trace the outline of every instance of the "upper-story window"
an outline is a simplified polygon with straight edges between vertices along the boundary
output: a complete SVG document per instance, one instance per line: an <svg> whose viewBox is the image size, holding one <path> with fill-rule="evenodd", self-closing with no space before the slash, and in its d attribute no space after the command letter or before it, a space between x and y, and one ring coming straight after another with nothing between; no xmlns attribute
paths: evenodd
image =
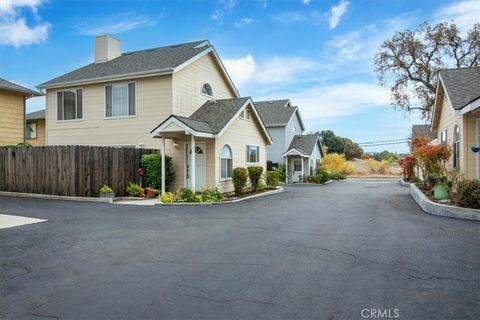
<svg viewBox="0 0 480 320"><path fill-rule="evenodd" d="M57 120L74 120L83 118L83 89L70 89L72 90L57 91Z"/></svg>
<svg viewBox="0 0 480 320"><path fill-rule="evenodd" d="M204 84L203 84L201 92L206 95L211 96L213 96L213 90L211 86L207 83L206 83Z"/></svg>
<svg viewBox="0 0 480 320"><path fill-rule="evenodd" d="M105 97L106 101L105 114L106 118L136 116L136 92L135 83L130 83L126 84L109 85L105 86Z"/></svg>
<svg viewBox="0 0 480 320"><path fill-rule="evenodd" d="M460 165L460 138L461 140L460 133L460 129L458 125L455 125L453 135L454 133L453 142L453 166L454 168L458 168Z"/></svg>
<svg viewBox="0 0 480 320"><path fill-rule="evenodd" d="M296 133L296 127L294 124L292 127L292 133Z"/></svg>

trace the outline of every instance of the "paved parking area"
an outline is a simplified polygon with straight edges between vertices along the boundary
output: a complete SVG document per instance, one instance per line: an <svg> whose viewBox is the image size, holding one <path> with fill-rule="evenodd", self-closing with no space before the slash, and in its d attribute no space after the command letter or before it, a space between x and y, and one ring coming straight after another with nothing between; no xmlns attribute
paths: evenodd
<svg viewBox="0 0 480 320"><path fill-rule="evenodd" d="M479 314L480 271L480 224L476 222L437 217L422 213L404 188L393 181L367 181L356 180L320 186L299 185L287 187L284 193L228 205L204 206L133 206L0 197L0 213L47 219L47 222L0 230L1 244L1 281L0 318L9 319L310 319L362 319L362 310L376 309L398 311L401 319L477 319Z"/></svg>

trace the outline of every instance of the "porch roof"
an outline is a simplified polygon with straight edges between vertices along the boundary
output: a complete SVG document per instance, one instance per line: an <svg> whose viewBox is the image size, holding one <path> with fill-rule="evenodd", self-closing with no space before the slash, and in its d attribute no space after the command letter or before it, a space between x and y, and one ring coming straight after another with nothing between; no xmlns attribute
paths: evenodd
<svg viewBox="0 0 480 320"><path fill-rule="evenodd" d="M311 134L309 135L295 135L292 140L289 146L283 156L287 156L292 154L292 150L294 150L299 153L300 153L304 156L310 156L313 152L316 145L320 148L320 152L323 157L323 151L321 147L320 138L319 134Z"/></svg>

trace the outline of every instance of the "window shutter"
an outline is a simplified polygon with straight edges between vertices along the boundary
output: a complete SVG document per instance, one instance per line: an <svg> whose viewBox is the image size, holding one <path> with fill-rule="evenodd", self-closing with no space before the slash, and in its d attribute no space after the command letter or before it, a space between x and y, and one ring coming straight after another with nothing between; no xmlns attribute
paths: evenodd
<svg viewBox="0 0 480 320"><path fill-rule="evenodd" d="M136 114L136 108L135 103L136 99L135 94L135 83L131 83L128 85L129 95L128 93L129 99L129 115L132 116Z"/></svg>
<svg viewBox="0 0 480 320"><path fill-rule="evenodd" d="M57 92L57 120L63 120L63 92Z"/></svg>
<svg viewBox="0 0 480 320"><path fill-rule="evenodd" d="M106 117L112 117L112 86L106 86Z"/></svg>
<svg viewBox="0 0 480 320"><path fill-rule="evenodd" d="M76 119L82 119L83 117L83 90L81 89L77 89L76 94L77 92L77 112Z"/></svg>

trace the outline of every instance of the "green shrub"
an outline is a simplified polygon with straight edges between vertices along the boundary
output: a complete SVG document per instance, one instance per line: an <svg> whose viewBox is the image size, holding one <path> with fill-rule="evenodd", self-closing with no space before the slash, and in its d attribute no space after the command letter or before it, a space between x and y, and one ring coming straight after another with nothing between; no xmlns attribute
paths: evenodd
<svg viewBox="0 0 480 320"><path fill-rule="evenodd" d="M130 196L137 197L141 196L143 193L143 189L137 184L130 181L129 181L127 185L126 191Z"/></svg>
<svg viewBox="0 0 480 320"><path fill-rule="evenodd" d="M176 199L176 201L181 202L201 202L201 197L196 195L191 189L187 188L178 189L175 195Z"/></svg>
<svg viewBox="0 0 480 320"><path fill-rule="evenodd" d="M267 187L270 188L276 188L279 184L280 180L278 171L273 170L271 171L267 171L265 174L265 182Z"/></svg>
<svg viewBox="0 0 480 320"><path fill-rule="evenodd" d="M243 192L246 186L248 177L248 173L246 168L238 167L233 169L232 180L232 181L236 195L241 195Z"/></svg>
<svg viewBox="0 0 480 320"><path fill-rule="evenodd" d="M461 207L471 208L476 209L480 209L480 180L462 180L457 183L454 189L450 196L454 204Z"/></svg>
<svg viewBox="0 0 480 320"><path fill-rule="evenodd" d="M99 193L102 194L114 193L113 189L107 185L104 185L100 188Z"/></svg>
<svg viewBox="0 0 480 320"><path fill-rule="evenodd" d="M249 167L248 168L248 174L252 190L255 191L258 189L261 177L262 177L263 171L263 167L259 166L251 166Z"/></svg>
<svg viewBox="0 0 480 320"><path fill-rule="evenodd" d="M331 175L328 171L324 169L319 169L321 170L317 170L317 173L315 177L315 183L324 183L330 180L330 177Z"/></svg>
<svg viewBox="0 0 480 320"><path fill-rule="evenodd" d="M333 180L345 180L346 178L346 176L340 173L335 173L335 172L330 174L330 179Z"/></svg>
<svg viewBox="0 0 480 320"><path fill-rule="evenodd" d="M177 201L175 193L170 192L166 192L160 195L160 201L163 203L173 203Z"/></svg>
<svg viewBox="0 0 480 320"><path fill-rule="evenodd" d="M161 189L161 156L158 154L144 154L141 158L140 165L144 170L144 175L143 179L146 186L158 189ZM167 190L168 188L175 178L175 173L173 169L173 165L172 158L166 155L165 160L165 186Z"/></svg>
<svg viewBox="0 0 480 320"><path fill-rule="evenodd" d="M284 164L279 164L277 168L273 168L273 171L276 171L278 174L278 178L280 182L286 182L286 165Z"/></svg>
<svg viewBox="0 0 480 320"><path fill-rule="evenodd" d="M206 189L202 192L201 196L202 202L217 202L222 201L223 197L222 193L216 188L214 189Z"/></svg>

